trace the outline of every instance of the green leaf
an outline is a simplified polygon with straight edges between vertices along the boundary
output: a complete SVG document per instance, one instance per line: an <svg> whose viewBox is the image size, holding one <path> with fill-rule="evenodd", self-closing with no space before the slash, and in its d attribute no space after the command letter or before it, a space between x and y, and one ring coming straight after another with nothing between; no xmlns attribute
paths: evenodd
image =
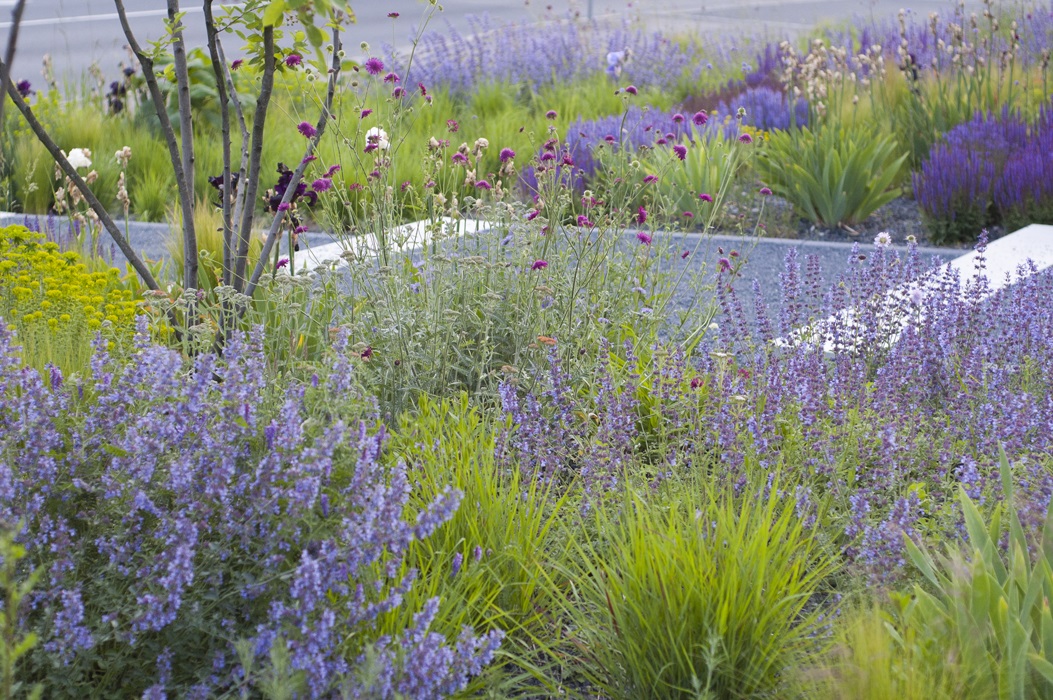
<svg viewBox="0 0 1053 700"><path fill-rule="evenodd" d="M286 8L285 0L272 0L265 10L262 19L263 26L268 26L275 27L280 25L284 19L284 15Z"/></svg>

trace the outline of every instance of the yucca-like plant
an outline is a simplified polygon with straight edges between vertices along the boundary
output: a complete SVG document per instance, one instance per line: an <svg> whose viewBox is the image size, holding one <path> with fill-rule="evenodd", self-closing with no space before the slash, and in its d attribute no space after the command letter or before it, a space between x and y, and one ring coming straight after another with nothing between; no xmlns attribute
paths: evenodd
<svg viewBox="0 0 1053 700"><path fill-rule="evenodd" d="M800 215L816 223L831 226L849 226L865 219L876 210L899 196L897 184L902 178L907 157L894 136L857 125L852 128L825 126L813 130L806 128L773 132L754 164L772 191L790 201Z"/></svg>

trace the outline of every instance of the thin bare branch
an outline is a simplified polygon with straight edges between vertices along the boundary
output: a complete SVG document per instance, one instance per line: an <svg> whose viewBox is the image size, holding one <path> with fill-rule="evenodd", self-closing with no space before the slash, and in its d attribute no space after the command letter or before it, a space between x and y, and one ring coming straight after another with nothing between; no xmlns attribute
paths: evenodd
<svg viewBox="0 0 1053 700"><path fill-rule="evenodd" d="M192 212L195 204L194 188L195 182L195 162L193 138L193 116L189 88L189 78L186 52L178 0L168 0L167 7L173 43L173 60L177 91L177 98L184 177L189 189L189 195L191 215L189 222L184 210L183 223L184 255L184 288L198 287L198 246Z"/></svg>
<svg viewBox="0 0 1053 700"><path fill-rule="evenodd" d="M235 114L241 133L241 157L238 178L239 184L236 194L231 219L233 225L241 221L245 198L245 184L249 159L250 137L240 100L223 48L221 39L217 36L216 44L222 64L231 105L233 106ZM231 278L225 283L232 284L233 270L234 270L233 259L235 246L232 241L231 260Z"/></svg>
<svg viewBox="0 0 1053 700"><path fill-rule="evenodd" d="M31 109L18 92L15 86L9 82L7 86L7 93L40 142L70 180L80 191L129 263L149 288L155 290L159 289L159 285L145 264L134 251L102 204L70 163L54 141L36 118ZM6 64L0 63L0 70L6 71Z"/></svg>
<svg viewBox="0 0 1053 700"><path fill-rule="evenodd" d="M12 12L12 21L3 61L3 67L0 67L0 129L2 129L5 104L3 97L9 84L13 79L7 67L13 65L20 25L25 5L25 0L18 0Z"/></svg>
<svg viewBox="0 0 1053 700"><path fill-rule="evenodd" d="M232 253L231 184L230 125L225 66L221 59L218 43L218 33L212 11L212 0L204 0L203 7L209 52L216 80L217 93L219 100L221 120L221 138L223 159L222 190L221 202L223 225L223 263L222 284L230 284Z"/></svg>
<svg viewBox="0 0 1053 700"><path fill-rule="evenodd" d="M333 29L333 53L332 64L330 69L325 102L318 121L315 135L310 139L304 156L294 172L291 180L285 190L282 200L283 205L289 203L295 193L310 159L323 135L330 116L341 65L341 46L339 29ZM244 294L251 297L258 284L277 238L285 213L280 205L271 224L264 246Z"/></svg>
<svg viewBox="0 0 1053 700"><path fill-rule="evenodd" d="M251 152L248 176L245 183L246 191L240 226L238 251L235 263L234 287L239 291L244 290L248 254L255 203L258 191L266 114L273 88L275 68L274 43L274 27L268 26L263 29L264 51L264 66L259 97L257 101L252 131Z"/></svg>
<svg viewBox="0 0 1053 700"><path fill-rule="evenodd" d="M193 183L188 184L183 166L182 159L171 122L168 116L165 100L160 90L154 70L153 61L142 49L135 38L129 23L123 0L113 0L122 28L132 50L141 64L143 72L168 150L176 181L183 221L184 241L184 251L186 251L187 229L193 237ZM184 260L184 264L190 264L191 260ZM194 262L196 266L196 244ZM196 275L194 281L192 286L196 286Z"/></svg>

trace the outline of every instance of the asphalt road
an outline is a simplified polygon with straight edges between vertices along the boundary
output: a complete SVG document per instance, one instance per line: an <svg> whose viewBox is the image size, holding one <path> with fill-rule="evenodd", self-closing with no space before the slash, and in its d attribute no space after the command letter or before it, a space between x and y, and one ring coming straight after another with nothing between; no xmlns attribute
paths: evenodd
<svg viewBox="0 0 1053 700"><path fill-rule="evenodd" d="M905 4L903 0L722 0L680 0L472 0L448 0L442 3L444 11L433 18L427 29L443 30L448 24L461 31L469 30L469 17L487 14L493 22L535 22L576 13L598 17L612 19L631 17L653 28L686 33L759 32L781 37L806 31L821 22L840 22L858 16L891 17ZM28 0L19 36L19 48L12 73L15 78L39 82L43 54L50 54L58 80L66 82L79 80L94 61L106 76L116 76L120 61L126 61L125 40L111 0ZM429 5L422 0L374 0L368 3L352 2L359 22L350 29L345 46L356 46L360 41L387 42L405 49ZM164 34L166 0L124 0L130 22L141 45ZM185 1L187 43L191 46L205 46L201 3ZM915 0L907 6L924 17L931 11L949 12L952 7L947 0ZM14 0L0 0L0 46L6 46ZM224 41L228 55L236 55L239 40L232 35ZM215 5L238 5L234 0L215 0ZM401 13L397 23L387 18L390 12ZM967 0L972 10L981 6L980 0Z"/></svg>

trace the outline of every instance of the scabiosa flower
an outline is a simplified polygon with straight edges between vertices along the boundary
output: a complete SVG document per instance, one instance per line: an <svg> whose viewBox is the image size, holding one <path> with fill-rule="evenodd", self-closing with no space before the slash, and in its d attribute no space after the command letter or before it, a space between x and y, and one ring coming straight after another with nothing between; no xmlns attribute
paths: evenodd
<svg viewBox="0 0 1053 700"><path fill-rule="evenodd" d="M385 75L383 81L386 83L391 83L396 84L400 82L400 77L394 72L390 72Z"/></svg>
<svg viewBox="0 0 1053 700"><path fill-rule="evenodd" d="M671 118L674 123L678 124L682 124L685 120L684 114L679 113L675 113Z"/></svg>
<svg viewBox="0 0 1053 700"><path fill-rule="evenodd" d="M699 199L704 202L708 203L712 203L714 201L712 196L707 193L699 193Z"/></svg>
<svg viewBox="0 0 1053 700"><path fill-rule="evenodd" d="M876 235L873 242L876 247L882 248L890 246L892 243L892 238L889 232L883 230Z"/></svg>
<svg viewBox="0 0 1053 700"><path fill-rule="evenodd" d="M624 89L626 93L635 96L639 93L638 92L637 88L633 85L629 85Z"/></svg>
<svg viewBox="0 0 1053 700"><path fill-rule="evenodd" d="M535 219L539 214L539 210L535 209L529 212L526 217L526 221L531 221Z"/></svg>
<svg viewBox="0 0 1053 700"><path fill-rule="evenodd" d="M700 110L694 114L692 118L692 122L697 126L704 126L708 120L708 116L704 110Z"/></svg>
<svg viewBox="0 0 1053 700"><path fill-rule="evenodd" d="M591 228L594 224L590 221L586 215L578 215L577 220L577 225L580 227Z"/></svg>
<svg viewBox="0 0 1053 700"><path fill-rule="evenodd" d="M456 120L452 119L448 119L446 123L448 131L451 133L456 133L459 129L459 124Z"/></svg>
<svg viewBox="0 0 1053 700"><path fill-rule="evenodd" d="M638 225L643 225L646 223L648 216L648 212L643 206L639 206L636 218Z"/></svg>
<svg viewBox="0 0 1053 700"><path fill-rule="evenodd" d="M534 271L540 270L546 268L548 265L547 261L539 259L534 261L534 262L531 266L531 270Z"/></svg>
<svg viewBox="0 0 1053 700"><path fill-rule="evenodd" d="M489 182L485 180L480 180L475 183L475 187L478 189L487 190L491 190L492 188Z"/></svg>
<svg viewBox="0 0 1053 700"><path fill-rule="evenodd" d="M20 80L16 85L16 89L19 94L22 98L27 98L32 93L30 81L26 80Z"/></svg>
<svg viewBox="0 0 1053 700"><path fill-rule="evenodd" d="M720 271L725 271L729 272L732 271L733 267L730 261L727 257L720 257L718 263Z"/></svg>
<svg viewBox="0 0 1053 700"><path fill-rule="evenodd" d="M515 151L510 148L502 148L499 154L500 160L503 164L504 163L514 158L516 155Z"/></svg>
<svg viewBox="0 0 1053 700"><path fill-rule="evenodd" d="M642 231L636 233L637 240L638 239L642 245L651 245L653 239L651 235Z"/></svg>
<svg viewBox="0 0 1053 700"><path fill-rule="evenodd" d="M314 180L311 186L316 192L324 192L329 190L332 186L332 182L329 178L325 177Z"/></svg>
<svg viewBox="0 0 1053 700"><path fill-rule="evenodd" d="M316 136L317 132L316 128L308 122L304 121L298 125L297 129L304 137L308 138L312 138Z"/></svg>
<svg viewBox="0 0 1053 700"><path fill-rule="evenodd" d="M302 58L300 55L293 53L295 54L291 54L284 59L284 62L287 67L296 67L302 65Z"/></svg>
<svg viewBox="0 0 1053 700"><path fill-rule="evenodd" d="M243 59L237 59L232 62L230 67L232 71L237 71L244 63Z"/></svg>
<svg viewBox="0 0 1053 700"><path fill-rule="evenodd" d="M364 64L365 71L371 75L375 76L380 74L384 69L384 63L379 58L373 57L369 57Z"/></svg>
<svg viewBox="0 0 1053 700"><path fill-rule="evenodd" d="M680 256L682 258L680 259L685 259L689 257L691 253L687 250L683 250Z"/></svg>
<svg viewBox="0 0 1053 700"><path fill-rule="evenodd" d="M364 119L373 113L372 109L367 108L360 111L360 119Z"/></svg>
<svg viewBox="0 0 1053 700"><path fill-rule="evenodd" d="M611 134L609 134L604 137L604 141L605 141L609 144L614 144L616 140L615 136Z"/></svg>
<svg viewBox="0 0 1053 700"><path fill-rule="evenodd" d="M684 211L681 215L685 218L692 218L694 217L694 213L690 211Z"/></svg>
<svg viewBox="0 0 1053 700"><path fill-rule="evenodd" d="M459 152L455 152L455 153L451 155L451 162L456 164L467 165L468 161L467 157L463 154Z"/></svg>
<svg viewBox="0 0 1053 700"><path fill-rule="evenodd" d="M672 150L679 160L684 161L686 160L687 149L685 145L679 144L674 145Z"/></svg>
<svg viewBox="0 0 1053 700"><path fill-rule="evenodd" d="M763 187L759 189L759 193L763 196L768 196L772 195L772 191L769 187Z"/></svg>
<svg viewBox="0 0 1053 700"><path fill-rule="evenodd" d="M397 99L403 97L405 93L404 88L400 87L396 87L392 92L392 97Z"/></svg>
<svg viewBox="0 0 1053 700"><path fill-rule="evenodd" d="M277 206L277 211L282 212L288 211L291 206L289 202L282 202Z"/></svg>
<svg viewBox="0 0 1053 700"><path fill-rule="evenodd" d="M752 136L748 133L743 133L738 137L738 141L745 144L751 144L753 141Z"/></svg>
<svg viewBox="0 0 1053 700"><path fill-rule="evenodd" d="M556 111L554 110L548 110L545 115L547 119L551 120L555 120L556 119L558 115Z"/></svg>
<svg viewBox="0 0 1053 700"><path fill-rule="evenodd" d="M649 184L657 182L658 178L656 175L650 174L643 178L643 184Z"/></svg>
<svg viewBox="0 0 1053 700"><path fill-rule="evenodd" d="M289 262L289 258L283 257L276 263L275 269L278 270L288 266Z"/></svg>
<svg viewBox="0 0 1053 700"><path fill-rule="evenodd" d="M339 164L335 164L330 166L325 173L324 177L331 178L333 174L341 170L341 166Z"/></svg>
<svg viewBox="0 0 1053 700"><path fill-rule="evenodd" d="M540 160L542 162L546 162L551 161L555 159L555 155L551 152L546 152L541 155Z"/></svg>

